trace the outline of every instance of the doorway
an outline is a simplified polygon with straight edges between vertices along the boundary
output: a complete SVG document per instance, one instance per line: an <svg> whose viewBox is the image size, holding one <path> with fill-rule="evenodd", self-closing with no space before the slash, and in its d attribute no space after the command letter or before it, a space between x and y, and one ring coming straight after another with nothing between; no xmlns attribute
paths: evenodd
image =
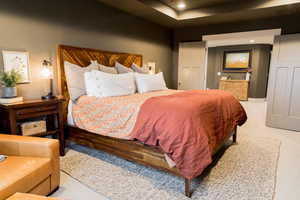
<svg viewBox="0 0 300 200"><path fill-rule="evenodd" d="M206 89L218 89L220 80L228 79L239 80L249 80L248 96L251 98L266 98L270 64L270 59L275 36L281 34L281 29L273 29L271 30L266 30L246 32L223 34L203 36L203 39L206 43L207 52L206 79ZM224 67L225 65L227 52L232 52L237 54L240 52L249 52L248 68L240 70L228 70Z"/></svg>

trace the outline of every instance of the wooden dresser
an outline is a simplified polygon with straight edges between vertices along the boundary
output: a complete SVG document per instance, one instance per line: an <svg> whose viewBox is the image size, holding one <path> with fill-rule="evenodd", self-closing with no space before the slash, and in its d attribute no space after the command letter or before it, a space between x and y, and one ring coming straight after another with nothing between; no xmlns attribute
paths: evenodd
<svg viewBox="0 0 300 200"><path fill-rule="evenodd" d="M219 85L219 89L222 90L227 91L231 93L238 99L243 101L247 101L248 99L248 95L249 81L245 80L220 80Z"/></svg>

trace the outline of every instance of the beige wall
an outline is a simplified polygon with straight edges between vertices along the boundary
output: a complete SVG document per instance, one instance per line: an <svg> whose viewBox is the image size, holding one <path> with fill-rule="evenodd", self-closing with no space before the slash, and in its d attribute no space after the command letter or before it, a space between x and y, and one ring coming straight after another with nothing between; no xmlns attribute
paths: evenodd
<svg viewBox="0 0 300 200"><path fill-rule="evenodd" d="M143 54L144 62L152 61L156 62L157 68L164 72L167 83L170 88L171 84L171 31L165 28L124 13L103 5L95 0L53 0L49 1L37 0L10 0L1 2L0 11L0 50L13 50L28 51L30 55L30 65L31 83L18 86L19 94L28 99L39 98L47 92L48 82L40 78L41 62L44 59L52 59L56 68L56 46L59 44L64 44L84 47L88 47L111 51L124 52ZM2 55L0 57L0 70L3 65Z"/></svg>

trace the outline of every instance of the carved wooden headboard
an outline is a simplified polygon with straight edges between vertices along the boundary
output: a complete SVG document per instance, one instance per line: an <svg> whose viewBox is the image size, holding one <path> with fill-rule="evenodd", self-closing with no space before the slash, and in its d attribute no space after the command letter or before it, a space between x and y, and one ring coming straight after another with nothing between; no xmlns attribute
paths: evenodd
<svg viewBox="0 0 300 200"><path fill-rule="evenodd" d="M142 67L142 55L133 54L125 53L121 53L105 51L95 49L85 48L76 47L63 45L59 45L57 51L57 61L58 67L59 87L61 95L64 97L65 101L63 109L64 109L64 118L65 124L67 119L67 110L70 97L67 86L66 77L64 67L64 62L67 61L74 64L78 65L82 67L85 67L89 65L91 60L97 60L101 64L107 66L113 67L115 64L115 62L119 62L125 66L130 67L134 63Z"/></svg>

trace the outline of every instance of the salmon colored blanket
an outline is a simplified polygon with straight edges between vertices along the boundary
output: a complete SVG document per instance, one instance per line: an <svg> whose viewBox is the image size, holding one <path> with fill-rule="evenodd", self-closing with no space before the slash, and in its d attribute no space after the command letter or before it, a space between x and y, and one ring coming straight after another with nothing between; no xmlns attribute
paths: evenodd
<svg viewBox="0 0 300 200"><path fill-rule="evenodd" d="M239 101L234 98L231 94L220 90L208 90L206 91L194 90L163 96L152 97L146 100L141 107L131 137L149 145L159 145L166 154L176 163L176 166L184 177L190 179L200 175L205 168L212 162L212 153L218 145L222 143L229 135L236 125L241 125L246 121L247 117L245 112Z"/></svg>

